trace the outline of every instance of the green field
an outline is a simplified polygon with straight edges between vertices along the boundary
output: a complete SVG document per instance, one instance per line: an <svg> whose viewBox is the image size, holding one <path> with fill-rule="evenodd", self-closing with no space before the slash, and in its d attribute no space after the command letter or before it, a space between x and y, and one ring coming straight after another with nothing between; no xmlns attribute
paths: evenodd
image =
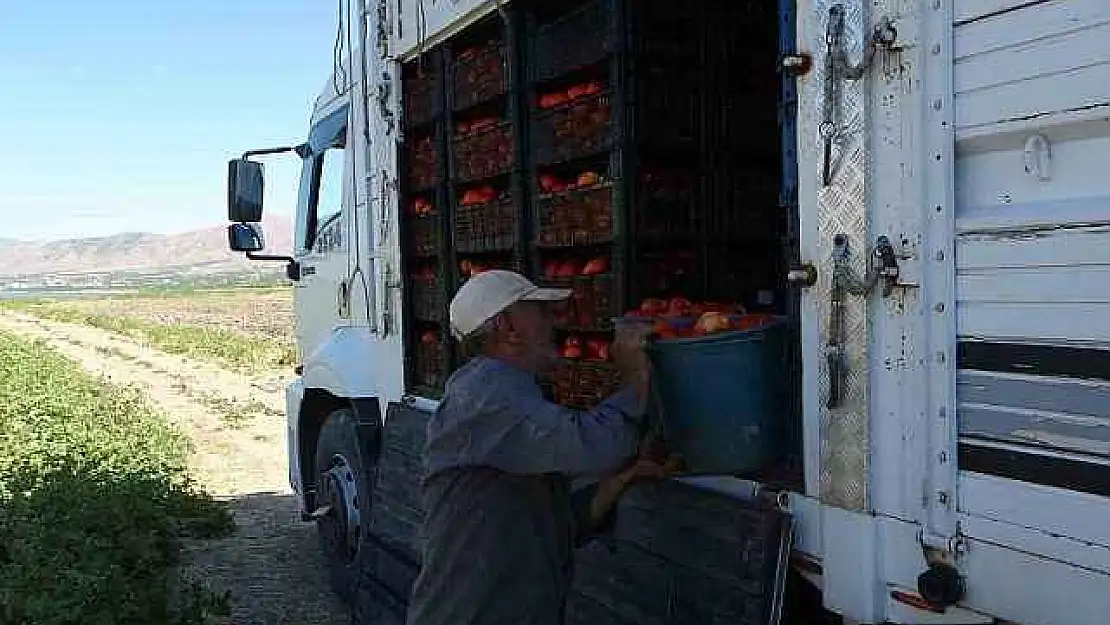
<svg viewBox="0 0 1110 625"><path fill-rule="evenodd" d="M173 567L181 537L221 537L234 529L229 512L190 483L184 467L188 444L137 390L107 384L84 374L79 366L40 343L0 332L0 623L47 625L140 623L150 625L197 625L227 611L227 599L174 579Z"/></svg>
<svg viewBox="0 0 1110 625"><path fill-rule="evenodd" d="M0 303L6 309L28 313L42 318L91 326L133 338L165 352L210 361L230 369L246 372L260 372L289 367L296 359L292 336L292 306L289 288L245 288L175 293L139 294L80 300L7 300Z"/></svg>

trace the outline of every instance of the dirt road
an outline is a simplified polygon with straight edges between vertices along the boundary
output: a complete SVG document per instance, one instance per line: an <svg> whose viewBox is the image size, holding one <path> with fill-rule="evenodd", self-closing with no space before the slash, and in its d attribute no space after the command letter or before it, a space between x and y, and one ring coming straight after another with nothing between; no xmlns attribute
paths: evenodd
<svg viewBox="0 0 1110 625"><path fill-rule="evenodd" d="M95 374L102 374L114 383L139 385L195 444L191 464L197 479L219 498L231 500L238 529L234 537L222 540L189 542L184 551L185 574L219 589L232 591L232 624L271 625L348 624L350 615L328 588L327 577L317 550L315 528L298 520L288 484L283 411L283 382L278 374L260 380L179 356L169 355L99 329L44 320L11 313L0 313L0 328L42 339Z"/></svg>

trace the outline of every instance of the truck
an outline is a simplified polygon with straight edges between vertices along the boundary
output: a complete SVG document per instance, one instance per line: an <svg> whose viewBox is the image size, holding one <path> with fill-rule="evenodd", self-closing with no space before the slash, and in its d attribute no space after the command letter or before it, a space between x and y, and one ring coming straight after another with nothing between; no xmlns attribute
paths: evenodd
<svg viewBox="0 0 1110 625"><path fill-rule="evenodd" d="M1102 625L1110 612L1110 209L1110 47L1110 5L1102 0L737 0L731 3L600 0L341 0L334 69L314 107L305 141L295 147L249 151L229 163L229 245L255 259L285 262L294 288L299 365L286 391L290 480L304 520L317 523L336 591L351 602L362 622L403 622L407 588L419 567L420 448L423 426L438 404L446 377L466 356L446 332L446 303L462 280L491 266L518 269L537 280L570 278L575 286L574 332L604 338L603 321L663 292L734 301L790 320L789 389L779 418L793 432L782 462L761 472L674 478L684 489L652 514L622 513L627 534L649 526L682 544L668 555L619 546L623 565L595 552L569 609L571 622L748 622L782 620L783 570L804 586L820 617L860 623L1019 623L1023 625ZM264 157L291 153L303 161L295 218L295 246L289 256L266 254L261 229ZM587 406L606 390L603 367L580 363L554 392L556 402ZM725 604L744 587L733 570L762 562L759 616L746 620ZM580 263L597 259L604 273L583 278ZM697 525L715 514L713 532Z"/></svg>

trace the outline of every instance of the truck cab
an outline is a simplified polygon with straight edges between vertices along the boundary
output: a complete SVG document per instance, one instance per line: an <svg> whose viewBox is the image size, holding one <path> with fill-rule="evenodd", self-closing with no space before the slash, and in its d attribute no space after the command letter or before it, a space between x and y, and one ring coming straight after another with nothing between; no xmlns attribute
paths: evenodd
<svg viewBox="0 0 1110 625"><path fill-rule="evenodd" d="M743 2L694 8L663 2L400 2L394 6L350 2L347 35L355 52L340 62L316 104L306 141L291 151L303 160L294 249L289 257L261 256L261 154L249 153L229 165L229 239L232 249L287 264L295 288L300 375L287 389L290 478L306 518L318 524L337 590L376 621L403 613L406 585L419 565L419 451L423 423L438 403L446 378L466 357L445 330L445 308L455 288L478 268L510 267L537 279L573 282L580 307L559 337L604 340L606 330L591 322L666 296L727 301L787 319L791 329L780 418L790 436L778 462L742 475L726 472L682 478L679 483L735 502L728 515L772 514L793 571L815 587L820 608L854 622L1102 624L1110 575L1108 460L1099 430L1109 418L1105 366L1110 338L1095 317L1110 304L1110 260L1104 258L1108 188L1088 165L1106 154L1105 89L1094 85L1110 64L1088 44L1110 16L1099 2ZM551 383L552 400L585 407L608 387L593 363L569 362L573 376ZM691 502L689 518L668 522L710 528L712 515ZM1050 84L1030 67L1037 58L1061 82ZM604 258L607 282L582 272ZM1002 50L1030 56L1020 65L1001 58ZM627 564L612 569L612 579L631 579ZM644 611L633 596L608 601ZM599 597L595 579L581 596Z"/></svg>

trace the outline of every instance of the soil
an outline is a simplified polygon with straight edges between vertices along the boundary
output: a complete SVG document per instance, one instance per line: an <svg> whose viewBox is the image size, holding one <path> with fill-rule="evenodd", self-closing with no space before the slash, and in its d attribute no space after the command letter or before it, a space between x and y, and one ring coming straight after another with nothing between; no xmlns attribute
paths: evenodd
<svg viewBox="0 0 1110 625"><path fill-rule="evenodd" d="M349 613L330 589L314 526L299 520L287 473L283 381L280 374L254 377L227 371L215 365L161 352L109 332L85 326L49 321L12 313L0 315L0 327L44 340L94 374L99 374L116 383L139 386L194 443L190 465L197 480L218 498L229 500L238 526L235 535L227 539L187 542L183 555L183 577L199 580L216 591L231 590L232 623L276 625L349 624Z"/></svg>

